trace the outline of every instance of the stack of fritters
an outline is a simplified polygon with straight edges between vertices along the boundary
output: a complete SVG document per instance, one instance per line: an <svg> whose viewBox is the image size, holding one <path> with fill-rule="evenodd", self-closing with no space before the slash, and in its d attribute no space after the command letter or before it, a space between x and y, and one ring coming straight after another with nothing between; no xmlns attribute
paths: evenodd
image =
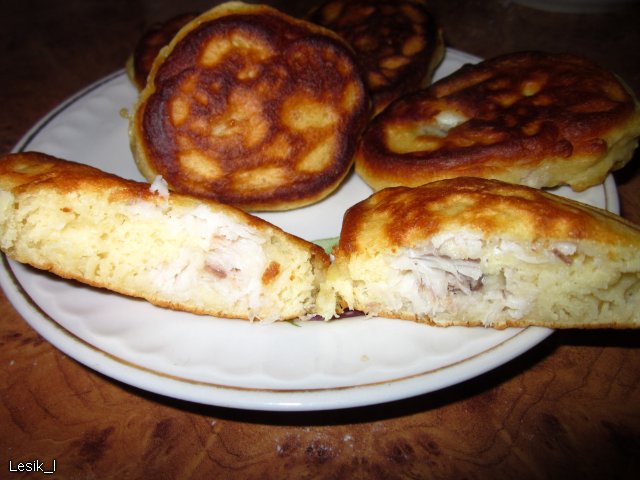
<svg viewBox="0 0 640 480"><path fill-rule="evenodd" d="M565 54L518 52L466 66L423 90L442 55L442 32L420 1L330 1L316 10L309 21L298 20L269 7L230 1L198 16L177 17L143 35L130 61L130 77L141 91L129 128L134 159L151 185L127 181L89 167L35 153L8 155L0 160L0 248L12 258L68 278L145 299L162 306L217 316L271 321L320 315L328 320L348 309L443 326L452 325L504 327L538 325L555 328L635 328L640 326L640 228L608 212L546 193L540 188L570 185L576 192L598 184L631 159L640 135L640 109L634 96L616 76L585 59ZM241 210L284 210L314 203L329 195L348 174L355 159L357 173L377 192L346 211L333 263L323 250ZM377 115L370 119L369 92Z"/></svg>

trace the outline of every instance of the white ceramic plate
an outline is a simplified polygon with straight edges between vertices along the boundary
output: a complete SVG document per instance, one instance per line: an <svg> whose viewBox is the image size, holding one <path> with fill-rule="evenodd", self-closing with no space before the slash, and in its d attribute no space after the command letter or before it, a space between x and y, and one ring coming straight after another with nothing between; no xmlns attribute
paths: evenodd
<svg viewBox="0 0 640 480"><path fill-rule="evenodd" d="M469 379L508 361L545 339L552 331L540 328L495 330L482 328L436 328L410 322L377 318L354 318L330 322L280 323L268 325L193 315L159 308L144 302L58 278L4 258L0 283L10 301L31 326L57 348L96 371L136 387L172 397L211 405L260 410L317 410L360 406L396 400L429 392ZM126 120L121 109L131 109L137 93L121 71L85 89L49 114L16 146L16 151L35 150L91 165L127 178L142 180L129 151ZM290 212L267 213L261 216L292 233L310 240L338 236L343 213L348 207L370 195L371 191L354 173L336 193L320 203ZM611 177L604 184L577 195L568 189L560 189L559 193L618 212L617 193ZM450 49L437 73L438 78L451 73L465 62L476 62L478 58Z"/></svg>

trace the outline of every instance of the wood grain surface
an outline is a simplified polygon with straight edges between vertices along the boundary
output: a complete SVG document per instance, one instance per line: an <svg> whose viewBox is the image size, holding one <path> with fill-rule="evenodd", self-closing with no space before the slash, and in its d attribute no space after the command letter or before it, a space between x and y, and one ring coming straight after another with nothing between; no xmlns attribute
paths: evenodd
<svg viewBox="0 0 640 480"><path fill-rule="evenodd" d="M113 381L75 362L43 340L0 293L0 478L120 479L283 478L310 479L458 479L637 478L640 473L640 331L559 331L522 356L489 373L435 393L371 407L324 412L298 413L254 412L205 406L162 397ZM183 11L204 10L214 3L202 1L124 1L73 0L62 2L34 0L4 3L0 20L0 151L7 152L37 120L76 91L122 67L141 32L152 23ZM508 1L434 0L430 4L444 28L448 45L484 57L522 49L542 49L585 54L619 74L636 92L640 92L640 9L594 15L561 14L533 10ZM616 175L624 217L640 224L640 157ZM316 2L271 1L285 12L301 15ZM50 468L55 459L55 475L16 471L20 463Z"/></svg>

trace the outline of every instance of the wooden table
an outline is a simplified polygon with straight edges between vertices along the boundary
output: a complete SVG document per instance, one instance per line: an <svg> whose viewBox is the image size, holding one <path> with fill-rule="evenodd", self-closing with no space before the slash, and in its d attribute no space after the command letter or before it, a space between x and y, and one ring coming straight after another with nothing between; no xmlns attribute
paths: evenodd
<svg viewBox="0 0 640 480"><path fill-rule="evenodd" d="M526 354L488 374L438 392L378 406L316 413L266 413L211 407L165 398L107 379L60 353L30 328L4 297L0 294L0 478L28 478L16 471L19 462L46 469L56 460L56 478L554 478L636 478L640 469L640 331L560 331ZM0 58L0 151L9 151L31 125L71 94L121 67L142 30L153 22L187 10L205 10L212 1L77 0L60 2L36 0L4 3L0 20L1 53ZM435 0L430 3L445 30L448 45L485 57L522 49L542 49L585 54L621 75L636 92L640 92L640 10L594 15L550 13L529 9L508 1ZM640 224L640 157L616 175L624 217ZM272 3L291 14L303 14L312 2L279 1ZM30 477L43 478L40 471Z"/></svg>

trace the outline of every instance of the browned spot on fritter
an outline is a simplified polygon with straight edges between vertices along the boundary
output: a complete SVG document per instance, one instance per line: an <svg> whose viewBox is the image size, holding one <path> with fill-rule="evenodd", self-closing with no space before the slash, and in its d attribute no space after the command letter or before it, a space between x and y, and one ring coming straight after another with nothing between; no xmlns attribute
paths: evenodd
<svg viewBox="0 0 640 480"><path fill-rule="evenodd" d="M262 284L267 285L279 274L280 270L280 264L275 261L271 261L267 267L264 271L262 275Z"/></svg>

